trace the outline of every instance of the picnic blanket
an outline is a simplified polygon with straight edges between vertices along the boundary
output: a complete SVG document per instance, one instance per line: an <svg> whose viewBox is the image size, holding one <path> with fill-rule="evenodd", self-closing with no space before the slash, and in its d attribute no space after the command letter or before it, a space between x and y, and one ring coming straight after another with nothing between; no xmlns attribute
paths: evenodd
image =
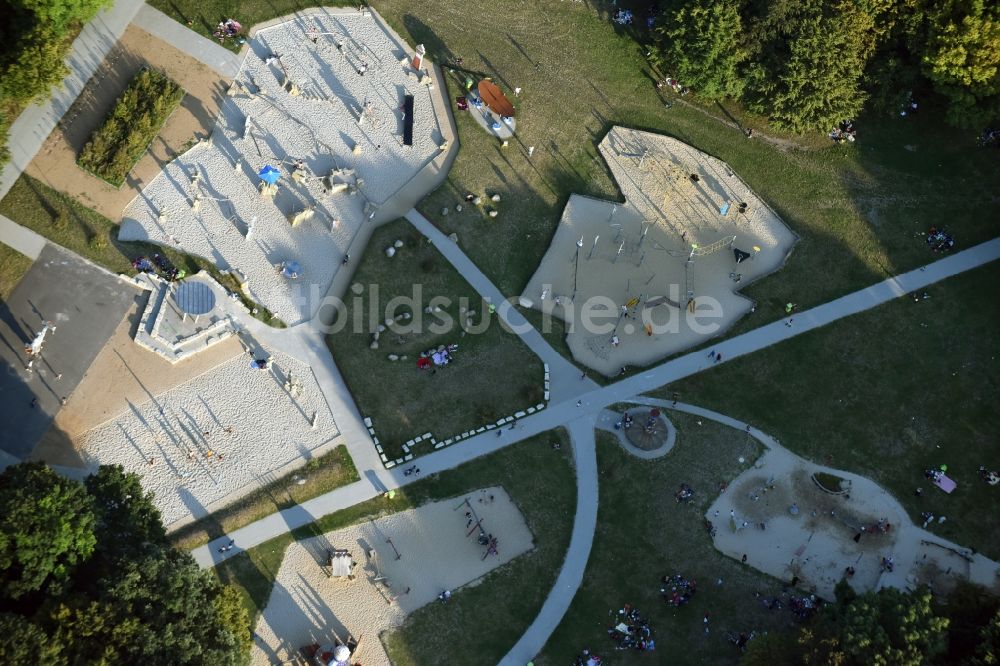
<svg viewBox="0 0 1000 666"><path fill-rule="evenodd" d="M953 492L957 486L957 483L946 475L942 474L939 477L933 480L934 485L935 485L945 492L949 494Z"/></svg>

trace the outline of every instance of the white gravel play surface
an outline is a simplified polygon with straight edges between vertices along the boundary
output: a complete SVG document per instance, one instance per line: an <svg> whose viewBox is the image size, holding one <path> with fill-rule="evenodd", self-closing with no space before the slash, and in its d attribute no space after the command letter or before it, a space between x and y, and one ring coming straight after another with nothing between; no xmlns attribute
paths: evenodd
<svg viewBox="0 0 1000 666"><path fill-rule="evenodd" d="M196 518L220 507L212 503L231 501L257 486L255 482L270 480L272 473L285 465L310 457L339 434L328 405L308 366L277 352L268 371L250 369L251 358L242 354L142 404L130 404L126 411L80 436L78 442L89 465L118 464L141 475L145 489L155 492L155 502L166 525L195 514ZM298 396L293 398L284 387L288 372L292 373ZM309 425L314 413L318 413L315 430Z"/></svg>
<svg viewBox="0 0 1000 666"><path fill-rule="evenodd" d="M349 634L362 641L351 661L365 665L390 664L380 640L380 633L402 624L408 614L433 601L447 588L457 597L462 594L460 587L476 580L531 549L534 542L521 514L502 487L492 487L449 500L434 503L290 545L287 550L269 600L256 627L253 655L254 664L286 663L305 645L334 643L333 632L346 640ZM481 520L484 529L499 539L498 556L483 557L485 549L467 535L464 500L467 496ZM357 564L354 580L328 578L320 566L330 548L348 548ZM372 583L376 569L387 579L384 583ZM386 539L390 538L402 557L399 561ZM370 548L377 553L373 561L366 555Z"/></svg>
<svg viewBox="0 0 1000 666"><path fill-rule="evenodd" d="M672 138L615 126L598 146L627 202L623 204L576 195L570 197L547 254L522 294L535 307L574 324L566 339L576 360L610 376L626 365L647 365L720 334L748 312L753 304L737 291L751 282L781 267L796 238L779 217L724 163ZM597 297L607 303L596 309L608 315L593 319L598 324L610 324L603 331L584 325L580 313L588 302L598 306ZM693 324L686 309L690 295L700 316ZM621 307L631 302L628 319L617 322ZM734 247L752 255L736 264ZM739 201L747 204L746 215L738 212ZM721 215L720 207L731 201L727 215ZM699 254L688 264L694 246ZM619 345L612 345L612 335L618 336Z"/></svg>
<svg viewBox="0 0 1000 666"><path fill-rule="evenodd" d="M346 252L360 254L361 248L350 248L351 241L371 211L365 204L381 205L437 155L443 139L427 86L419 82L414 69L400 60L413 52L373 14L351 10L329 10L261 30L250 41L250 48L236 81L245 88L225 100L210 142L199 144L169 164L125 209L119 237L123 240L148 240L208 258L222 268L236 268L246 276L252 296L287 323L295 324L313 316ZM290 176L294 161L303 160L310 176L324 177L336 169L344 169L332 182L354 186L359 179L358 194L335 190L327 194L319 180L295 183ZM258 194L258 173L267 164L281 170L278 192L272 202ZM405 94L414 95L413 146L403 146L401 105ZM278 275L274 265L292 260L301 263L300 279L293 283ZM315 215L292 228L288 218L310 207ZM286 77L302 92L295 97L283 87ZM315 45L305 32L311 28L319 32ZM191 207L196 195L202 198L197 212ZM368 66L363 76L357 73L365 62Z"/></svg>

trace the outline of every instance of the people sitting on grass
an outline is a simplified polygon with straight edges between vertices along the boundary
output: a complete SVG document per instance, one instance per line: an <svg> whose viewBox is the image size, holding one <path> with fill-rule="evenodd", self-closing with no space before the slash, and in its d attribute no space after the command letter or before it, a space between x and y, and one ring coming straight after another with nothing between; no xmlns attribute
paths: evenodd
<svg viewBox="0 0 1000 666"><path fill-rule="evenodd" d="M679 490L675 494L675 501L679 503L682 502L686 503L692 501L694 496L693 490L687 483L682 483Z"/></svg>
<svg viewBox="0 0 1000 666"><path fill-rule="evenodd" d="M947 252L954 248L955 242L953 237L945 231L939 229L935 226L931 226L927 233L926 240L927 245L931 248L933 252Z"/></svg>
<svg viewBox="0 0 1000 666"><path fill-rule="evenodd" d="M455 359L453 355L458 349L458 345L453 343L446 345L440 345L439 347L420 353L417 363L418 369L423 370L430 369L433 375L438 367L447 365Z"/></svg>
<svg viewBox="0 0 1000 666"><path fill-rule="evenodd" d="M993 470L989 470L984 466L979 466L979 476L981 480L992 486L996 486L1000 481L1000 472Z"/></svg>
<svg viewBox="0 0 1000 666"><path fill-rule="evenodd" d="M584 649L577 657L574 663L574 666L600 666L602 660L597 654L591 654L588 649Z"/></svg>
<svg viewBox="0 0 1000 666"><path fill-rule="evenodd" d="M831 131L829 135L834 142L839 144L845 141L854 142L856 139L856 131L854 127L854 120L845 120L840 122L838 126Z"/></svg>
<svg viewBox="0 0 1000 666"><path fill-rule="evenodd" d="M696 591L696 582L693 580L688 580L679 574L675 574L672 576L665 576L660 580L664 587L661 587L661 593L667 603L675 607L679 607L685 604L692 598Z"/></svg>
<svg viewBox="0 0 1000 666"><path fill-rule="evenodd" d="M655 645L651 635L651 630L646 620L629 604L625 604L623 608L618 611L615 624L607 630L608 634L616 644L616 649L623 650L633 649L637 651L651 651L655 649Z"/></svg>

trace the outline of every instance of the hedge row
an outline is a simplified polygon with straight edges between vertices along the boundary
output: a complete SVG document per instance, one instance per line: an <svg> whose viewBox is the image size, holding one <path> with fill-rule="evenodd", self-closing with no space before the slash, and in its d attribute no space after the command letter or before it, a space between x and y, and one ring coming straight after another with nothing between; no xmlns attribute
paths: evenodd
<svg viewBox="0 0 1000 666"><path fill-rule="evenodd" d="M120 186L129 172L145 151L184 96L184 90L162 73L152 69L143 69L134 78L118 100L104 123L94 132L76 160L80 166L116 186Z"/></svg>

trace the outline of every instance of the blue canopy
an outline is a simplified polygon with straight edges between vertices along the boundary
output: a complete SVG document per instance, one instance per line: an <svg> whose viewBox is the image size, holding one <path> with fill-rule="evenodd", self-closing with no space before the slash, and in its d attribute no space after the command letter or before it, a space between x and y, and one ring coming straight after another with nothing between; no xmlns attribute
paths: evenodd
<svg viewBox="0 0 1000 666"><path fill-rule="evenodd" d="M258 174L262 180L271 185L275 184L280 178L280 171L271 165L265 165Z"/></svg>

